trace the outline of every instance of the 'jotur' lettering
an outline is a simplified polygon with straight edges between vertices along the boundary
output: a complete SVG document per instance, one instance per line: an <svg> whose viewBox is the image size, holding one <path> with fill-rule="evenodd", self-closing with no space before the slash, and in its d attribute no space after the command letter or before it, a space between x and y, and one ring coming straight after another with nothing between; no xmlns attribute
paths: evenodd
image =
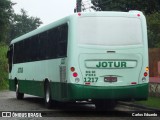
<svg viewBox="0 0 160 120"><path fill-rule="evenodd" d="M95 66L98 68L114 68L112 67L117 68L126 68L127 67L127 63L124 61L104 61L100 62L97 62L99 63Z"/></svg>

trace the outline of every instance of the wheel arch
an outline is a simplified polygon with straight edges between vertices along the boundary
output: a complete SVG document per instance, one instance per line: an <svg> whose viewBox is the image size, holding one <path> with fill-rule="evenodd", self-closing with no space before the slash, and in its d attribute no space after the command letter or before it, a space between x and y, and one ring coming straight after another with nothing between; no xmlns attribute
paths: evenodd
<svg viewBox="0 0 160 120"><path fill-rule="evenodd" d="M17 77L14 78L15 84L15 86L18 82L18 81Z"/></svg>
<svg viewBox="0 0 160 120"><path fill-rule="evenodd" d="M50 84L50 82L48 78L45 78L44 81L44 89L45 91L45 87L47 83Z"/></svg>

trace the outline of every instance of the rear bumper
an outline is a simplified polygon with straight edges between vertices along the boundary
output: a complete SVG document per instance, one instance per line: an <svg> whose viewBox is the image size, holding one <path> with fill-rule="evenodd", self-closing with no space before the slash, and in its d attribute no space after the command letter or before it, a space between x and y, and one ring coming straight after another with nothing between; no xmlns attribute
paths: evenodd
<svg viewBox="0 0 160 120"><path fill-rule="evenodd" d="M102 87L96 86L90 86L82 85L68 84L68 96L69 100L77 100L94 99L96 100L101 99L118 100L146 100L148 97L148 83L144 84L135 85L125 86L113 86L115 87L111 86L107 87L101 86Z"/></svg>

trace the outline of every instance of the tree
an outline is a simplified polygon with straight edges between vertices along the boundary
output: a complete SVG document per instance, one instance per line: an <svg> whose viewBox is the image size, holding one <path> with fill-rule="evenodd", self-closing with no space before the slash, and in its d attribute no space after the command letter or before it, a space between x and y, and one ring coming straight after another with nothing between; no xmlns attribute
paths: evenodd
<svg viewBox="0 0 160 120"><path fill-rule="evenodd" d="M159 11L160 9L160 0L142 0L144 1L140 0L91 0L94 5L101 8L102 11L122 11L137 10L143 11L146 14L150 14L156 11Z"/></svg>
<svg viewBox="0 0 160 120"><path fill-rule="evenodd" d="M149 48L160 47L160 31L159 33L160 29L160 12L155 12L155 13L147 15L146 17L147 21L148 33L148 40Z"/></svg>
<svg viewBox="0 0 160 120"><path fill-rule="evenodd" d="M9 42L13 39L22 35L35 29L39 27L42 23L40 19L40 18L35 17L31 17L27 15L27 12L23 9L21 9L21 14L19 15L20 14L16 14L14 13L11 21L10 22L10 29L8 41Z"/></svg>
<svg viewBox="0 0 160 120"><path fill-rule="evenodd" d="M0 42L5 42L6 40L6 36L8 29L9 21L11 17L13 12L12 5L13 5L15 4L8 0L0 0Z"/></svg>

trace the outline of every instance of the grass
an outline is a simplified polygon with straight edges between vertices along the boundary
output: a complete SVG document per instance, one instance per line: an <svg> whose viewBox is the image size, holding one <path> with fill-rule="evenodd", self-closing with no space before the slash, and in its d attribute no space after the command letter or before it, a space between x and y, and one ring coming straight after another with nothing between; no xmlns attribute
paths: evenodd
<svg viewBox="0 0 160 120"><path fill-rule="evenodd" d="M160 109L160 97L155 97L149 96L148 100L146 101L138 101L134 103L142 105L153 108L157 108Z"/></svg>
<svg viewBox="0 0 160 120"><path fill-rule="evenodd" d="M6 44L2 43L0 43L0 90L3 90L8 88L8 68L7 65L8 67L7 63L6 52L7 54L8 46Z"/></svg>

